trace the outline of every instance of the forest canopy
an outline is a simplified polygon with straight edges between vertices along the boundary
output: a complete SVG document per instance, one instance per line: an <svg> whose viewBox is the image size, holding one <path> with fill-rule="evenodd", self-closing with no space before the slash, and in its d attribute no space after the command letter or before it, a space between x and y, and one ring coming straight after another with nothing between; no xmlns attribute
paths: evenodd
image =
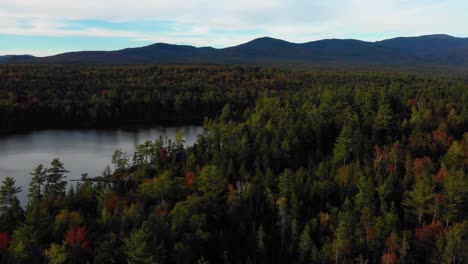
<svg viewBox="0 0 468 264"><path fill-rule="evenodd" d="M99 177L86 179L74 187L66 181L67 170L58 158L31 171L28 205L23 209L16 196L19 191L11 177L3 181L0 190L0 263L183 263L466 263L468 243L468 83L461 79L392 73L296 72L255 67L185 66L0 66L0 128L4 130L45 127L86 127L122 125L129 122L148 124L166 121L204 122L204 130L192 147L184 147L182 133L174 140L159 139L136 146L133 154L116 150L109 166Z"/></svg>

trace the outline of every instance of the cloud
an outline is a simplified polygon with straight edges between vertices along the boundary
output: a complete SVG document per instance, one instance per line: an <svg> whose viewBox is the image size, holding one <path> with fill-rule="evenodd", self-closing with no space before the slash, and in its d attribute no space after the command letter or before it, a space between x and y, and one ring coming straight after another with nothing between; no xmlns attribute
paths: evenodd
<svg viewBox="0 0 468 264"><path fill-rule="evenodd" d="M32 54L31 50L26 50L10 49L12 50L2 51L0 49L0 56L16 54L14 55L23 55ZM52 49L48 49L50 50L35 50L34 53L35 56L44 57L42 56L47 56L55 54L62 52L66 52L64 51L63 51Z"/></svg>
<svg viewBox="0 0 468 264"><path fill-rule="evenodd" d="M79 0L44 0L40 1L22 0L1 0L0 5L0 34L7 35L54 37L94 37L125 38L135 43L164 42L221 47L233 45L261 36L270 36L284 39L294 42L302 42L325 38L361 38L365 40L379 40L383 38L404 35L416 35L436 33L444 33L462 36L468 36L468 15L468 3L463 0L440 1L432 0L333 0L323 1L301 0L237 0L233 1L185 0Z"/></svg>

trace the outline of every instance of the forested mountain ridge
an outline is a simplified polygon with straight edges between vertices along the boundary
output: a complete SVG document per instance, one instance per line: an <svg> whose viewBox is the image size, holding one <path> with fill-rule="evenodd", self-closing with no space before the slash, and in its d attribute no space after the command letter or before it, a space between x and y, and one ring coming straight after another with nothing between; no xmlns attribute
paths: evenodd
<svg viewBox="0 0 468 264"><path fill-rule="evenodd" d="M36 57L12 56L4 57L0 62L24 63L71 64L146 64L150 63L167 64L227 64L285 66L301 68L346 69L356 68L376 69L411 69L416 71L425 69L440 70L464 70L468 65L468 39L442 35L426 35L428 36L397 38L374 42L370 42L348 39L333 39L321 40L298 44L266 37L257 39L237 46L218 49L207 47L200 48L184 45L175 45L160 43L138 48L131 48L114 51L91 51L71 52L45 57Z"/></svg>
<svg viewBox="0 0 468 264"><path fill-rule="evenodd" d="M183 132L170 140L161 138L136 146L131 154L117 149L101 177L85 178L78 186L67 189L66 166L58 158L31 171L28 206L22 209L16 195L20 191L11 177L2 182L0 189L0 263L253 263L466 263L468 242L468 82L462 79L391 73L301 72L255 67L192 66L23 66L0 66L0 118L4 127L18 126L26 122L50 120L52 125L68 119L78 123L114 121L125 121L149 111L142 121L158 120L166 114L172 116L198 111L207 116L204 122L205 129L193 147L184 148Z"/></svg>

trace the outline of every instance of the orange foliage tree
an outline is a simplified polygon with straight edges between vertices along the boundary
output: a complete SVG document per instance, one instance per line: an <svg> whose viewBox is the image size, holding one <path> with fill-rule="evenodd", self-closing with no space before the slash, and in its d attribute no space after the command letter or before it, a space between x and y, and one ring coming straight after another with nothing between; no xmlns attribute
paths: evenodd
<svg viewBox="0 0 468 264"><path fill-rule="evenodd" d="M185 176L185 183L186 187L191 188L193 185L195 181L195 173L193 172L187 172Z"/></svg>
<svg viewBox="0 0 468 264"><path fill-rule="evenodd" d="M87 249L89 245L89 241L87 240L87 236L88 232L86 228L87 227L80 226L82 227L73 227L68 230L65 235L65 239L68 245L69 245L74 249Z"/></svg>

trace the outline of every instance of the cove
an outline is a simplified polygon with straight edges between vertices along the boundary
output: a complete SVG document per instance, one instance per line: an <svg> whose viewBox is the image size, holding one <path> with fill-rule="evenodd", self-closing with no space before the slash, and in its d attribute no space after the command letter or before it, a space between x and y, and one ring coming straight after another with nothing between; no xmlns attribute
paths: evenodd
<svg viewBox="0 0 468 264"><path fill-rule="evenodd" d="M66 180L81 179L82 174L87 173L91 177L101 175L106 165L110 164L113 152L117 149L125 150L132 158L136 145L141 144L148 140L153 141L161 137L173 140L178 131L183 130L186 147L194 144L198 136L204 129L200 126L156 126L158 127L129 129L97 130L92 129L80 130L44 130L15 134L4 135L0 137L0 182L7 177L14 177L16 185L21 187L22 191L18 196L23 206L27 203L28 186L31 178L30 174L37 165L42 164L48 168L53 158L60 158L68 172Z"/></svg>

